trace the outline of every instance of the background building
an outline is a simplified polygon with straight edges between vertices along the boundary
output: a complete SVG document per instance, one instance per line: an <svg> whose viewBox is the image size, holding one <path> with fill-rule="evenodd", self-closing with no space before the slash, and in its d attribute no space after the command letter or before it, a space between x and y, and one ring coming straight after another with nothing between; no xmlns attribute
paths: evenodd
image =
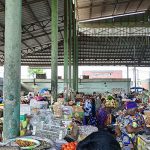
<svg viewBox="0 0 150 150"><path fill-rule="evenodd" d="M78 82L78 87L79 85L78 91L80 92L84 92L86 94L91 94L94 92L92 91L99 93L107 92L118 93L123 92L127 93L130 87L130 85L131 79L79 79ZM40 90L40 89L45 88L51 89L51 80L49 79L35 79L36 87L36 88ZM33 79L22 79L22 86L25 87L26 87L26 89L34 88L34 83ZM58 80L58 93L60 93L64 91L64 81L62 80Z"/></svg>
<svg viewBox="0 0 150 150"><path fill-rule="evenodd" d="M113 78L117 79L117 78L121 79L122 77L122 70L103 70L105 71L101 70L91 70L93 71L89 70L87 71L83 71L83 76L89 76L89 79L101 79L101 78L103 79L106 78L104 79L109 78L115 79Z"/></svg>

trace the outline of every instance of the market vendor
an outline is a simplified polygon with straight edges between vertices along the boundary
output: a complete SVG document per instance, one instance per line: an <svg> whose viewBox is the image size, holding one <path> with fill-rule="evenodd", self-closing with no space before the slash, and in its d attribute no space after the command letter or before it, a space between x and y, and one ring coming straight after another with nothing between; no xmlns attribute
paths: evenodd
<svg viewBox="0 0 150 150"><path fill-rule="evenodd" d="M88 125L88 124L90 120L90 115L92 111L92 105L90 99L87 97L85 101L84 108L83 106L84 114L83 123L84 125Z"/></svg>
<svg viewBox="0 0 150 150"><path fill-rule="evenodd" d="M106 101L106 99L104 98L102 98L101 101L102 104L101 105L97 112L97 122L98 128L105 128L106 127L108 122L107 123L109 115L108 110L107 110L105 105Z"/></svg>
<svg viewBox="0 0 150 150"><path fill-rule="evenodd" d="M136 140L136 134L139 132L144 130L144 123L143 121L145 120L141 120L141 118L139 117L141 117L137 111L137 104L134 102L128 102L126 105L126 114L122 120L121 119L120 127L121 135L122 147L128 147L130 149L134 149L135 144Z"/></svg>
<svg viewBox="0 0 150 150"><path fill-rule="evenodd" d="M45 101L45 99L42 95L41 97L41 94L36 94L38 95L35 95L34 99L38 101Z"/></svg>
<svg viewBox="0 0 150 150"><path fill-rule="evenodd" d="M96 126L96 116L95 112L96 114L95 109L95 100L91 98L91 100L88 96L87 99L85 101L84 108L83 106L84 111L84 115L83 122L84 125L91 125Z"/></svg>
<svg viewBox="0 0 150 150"><path fill-rule="evenodd" d="M95 103L96 111L97 111L101 105L101 99L102 97L100 93L97 97L96 95L95 102Z"/></svg>

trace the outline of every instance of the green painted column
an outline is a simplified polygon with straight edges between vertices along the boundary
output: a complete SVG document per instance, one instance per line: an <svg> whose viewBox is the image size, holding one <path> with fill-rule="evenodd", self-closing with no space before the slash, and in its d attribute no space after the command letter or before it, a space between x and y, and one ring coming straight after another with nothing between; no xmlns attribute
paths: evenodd
<svg viewBox="0 0 150 150"><path fill-rule="evenodd" d="M127 93L131 92L130 91L130 87L129 76L129 66L127 66Z"/></svg>
<svg viewBox="0 0 150 150"><path fill-rule="evenodd" d="M68 15L68 0L64 0L64 91L67 91L64 93L65 101L68 101L68 24L69 26L68 22L69 24Z"/></svg>
<svg viewBox="0 0 150 150"><path fill-rule="evenodd" d="M19 136L20 126L20 88L21 83L20 79L21 61L21 25L22 5L22 0L5 0L5 53L4 74L4 112L3 133L3 138L5 142L8 139L13 138L17 136Z"/></svg>
<svg viewBox="0 0 150 150"><path fill-rule="evenodd" d="M69 88L72 88L72 73L71 71L72 67L72 0L69 0Z"/></svg>
<svg viewBox="0 0 150 150"><path fill-rule="evenodd" d="M79 62L78 64L79 58L79 53L78 40L78 31L76 26L76 59L75 63L76 61L75 67L76 65L76 91L78 91L78 74L79 70L78 72L79 68ZM76 22L75 26L77 24Z"/></svg>
<svg viewBox="0 0 150 150"><path fill-rule="evenodd" d="M75 5L74 3L73 12L73 89L76 91L78 91L78 43L77 28L77 24L75 16L76 15L75 12Z"/></svg>
<svg viewBox="0 0 150 150"><path fill-rule="evenodd" d="M75 16L75 12L73 12L73 87L74 91L77 91L77 84L76 86L77 82L76 79L78 78L76 77L77 75L77 71L76 68L77 70L76 63L76 23Z"/></svg>
<svg viewBox="0 0 150 150"><path fill-rule="evenodd" d="M78 68L79 70L78 66L79 68L78 60L79 62L78 56L79 58L78 50L79 52L78 43L78 28L77 24L78 26L76 19L76 7L77 3L75 0L74 9L74 29L75 27L74 34L75 38L74 39L75 43L74 44L75 50L74 54L75 52L75 59L74 64L75 68L74 66L75 70L74 68L75 72L75 83L76 81L75 88L77 92L78 90Z"/></svg>
<svg viewBox="0 0 150 150"><path fill-rule="evenodd" d="M58 0L51 0L51 87L52 97L53 101L57 101L57 83L58 79L57 75L57 71L58 55Z"/></svg>

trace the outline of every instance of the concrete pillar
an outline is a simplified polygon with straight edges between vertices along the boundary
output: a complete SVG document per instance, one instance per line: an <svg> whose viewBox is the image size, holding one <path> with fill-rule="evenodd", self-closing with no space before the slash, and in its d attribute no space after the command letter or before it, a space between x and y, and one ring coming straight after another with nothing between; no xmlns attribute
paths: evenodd
<svg viewBox="0 0 150 150"><path fill-rule="evenodd" d="M22 4L22 0L5 0L5 53L4 74L4 113L3 134L3 138L5 142L8 139L13 138L19 136L20 126L20 88L21 83L20 79L21 61L21 24Z"/></svg>
<svg viewBox="0 0 150 150"><path fill-rule="evenodd" d="M68 0L64 0L64 88L65 94L64 92L65 101L68 101L68 22L69 24L68 15L68 9L69 11L68 6Z"/></svg>
<svg viewBox="0 0 150 150"><path fill-rule="evenodd" d="M73 13L73 42L74 40L73 44L74 42L73 49L74 49L73 52L73 89L76 91L78 91L78 39L77 35L76 22L75 15L75 11ZM75 10L75 8L73 9Z"/></svg>
<svg viewBox="0 0 150 150"><path fill-rule="evenodd" d="M137 92L137 88L136 90L137 86L137 79L136 75L137 77L136 72L136 67L134 67L134 82L135 92Z"/></svg>
<svg viewBox="0 0 150 150"><path fill-rule="evenodd" d="M78 74L79 70L78 72L79 68L79 62L78 64L79 58L79 53L78 40L78 31L76 27L77 32L76 30L76 89L78 92Z"/></svg>
<svg viewBox="0 0 150 150"><path fill-rule="evenodd" d="M72 72L71 70L72 66L72 0L69 0L69 88L72 88Z"/></svg>
<svg viewBox="0 0 150 150"><path fill-rule="evenodd" d="M131 92L130 91L130 87L129 76L129 67L127 65L127 93Z"/></svg>
<svg viewBox="0 0 150 150"><path fill-rule="evenodd" d="M76 61L77 57L76 52L76 23L75 14L75 10L73 13L73 88L76 92L77 90L77 76L76 78L77 74L77 70Z"/></svg>
<svg viewBox="0 0 150 150"><path fill-rule="evenodd" d="M53 101L57 101L57 82L58 80L57 73L58 53L58 0L51 0L51 87L52 97Z"/></svg>

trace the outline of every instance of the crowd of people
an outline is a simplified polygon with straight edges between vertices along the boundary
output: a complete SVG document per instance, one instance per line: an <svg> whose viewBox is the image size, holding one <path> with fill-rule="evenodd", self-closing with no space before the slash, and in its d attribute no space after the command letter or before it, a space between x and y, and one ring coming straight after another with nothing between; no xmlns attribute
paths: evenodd
<svg viewBox="0 0 150 150"><path fill-rule="evenodd" d="M116 108L107 107L106 104L107 101L105 96L101 94L98 94L94 92L92 95L87 95L81 94L82 99L82 103L76 96L75 100L72 100L64 104L71 106L75 105L79 102L80 102L80 106L82 106L84 113L82 120L80 125L88 125L95 126L100 130L90 135L78 144L77 150L121 150L121 148L124 150L134 150L136 146L136 135L142 132L146 129L146 127L144 119L142 115L142 114L145 107L144 105L143 108L138 109L138 104L140 101L136 99L134 93L132 93L129 95L123 94L125 95L119 94L110 95L118 102L118 107ZM44 98L46 97L39 94L34 96L34 98L36 101L47 100ZM130 99L130 101L122 101L123 98ZM32 99L33 97L30 93L29 95L29 99ZM59 94L59 98L63 98L63 94Z"/></svg>
<svg viewBox="0 0 150 150"><path fill-rule="evenodd" d="M101 96L101 94L100 94L96 96L95 94L91 95L84 96L84 100L83 111L84 109L83 125L88 125L97 126L99 130L99 132L103 132L101 134L103 134L106 132L108 133L107 136L111 134L113 135L119 144L121 148L126 150L126 149L130 150L135 149L136 145L136 135L144 131L146 127L144 119L142 115L144 107L139 109L138 106L137 101L133 100L126 102L122 102L122 97L118 96L116 96L119 100L117 101L121 104L120 105L115 111L110 108L105 107L106 99ZM93 149L94 150L101 150L101 149L98 143L96 145L97 139L91 141L93 135L94 136L95 134L96 138L98 138L102 136L99 134L101 133L96 133L92 135L91 135L79 144L79 146L78 150L82 149L83 150L90 150L90 143ZM114 128L113 127L110 133L109 126L113 126ZM94 147L93 143L95 143L96 148L94 149ZM88 149L84 148L88 146ZM109 147L105 149L109 150ZM114 131L113 133L112 131L113 129ZM116 150L118 149L117 147Z"/></svg>

